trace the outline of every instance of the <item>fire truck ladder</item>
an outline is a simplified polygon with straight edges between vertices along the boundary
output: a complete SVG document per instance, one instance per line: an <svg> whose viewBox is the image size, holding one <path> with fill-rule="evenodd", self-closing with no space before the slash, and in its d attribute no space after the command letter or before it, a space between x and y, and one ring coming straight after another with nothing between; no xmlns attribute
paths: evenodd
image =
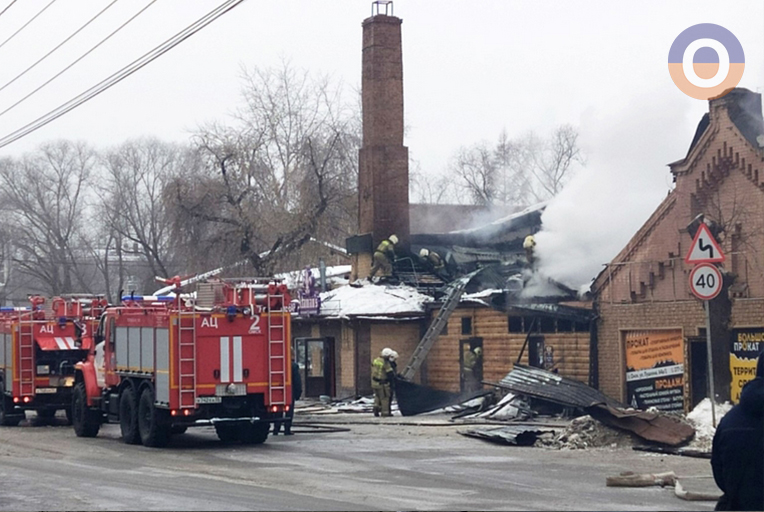
<svg viewBox="0 0 764 512"><path fill-rule="evenodd" d="M189 312L179 311L178 321L179 329L178 353L179 389L179 405L181 409L195 408L196 404L196 324L197 316L195 308ZM185 321L190 319L190 325Z"/></svg>
<svg viewBox="0 0 764 512"><path fill-rule="evenodd" d="M458 305L461 297L467 285L471 280L475 276L483 270L483 267L456 280L452 285L444 300L443 304L435 318L428 328L425 334L417 346L412 356L407 365L401 373L401 377L406 380L410 380L419 368L445 326L450 316Z"/></svg>
<svg viewBox="0 0 764 512"><path fill-rule="evenodd" d="M284 302L285 298L283 294L280 295L268 295L268 345L269 355L268 359L269 363L269 405L285 405L288 401L286 395L286 356L287 344L285 338L286 334L285 323L285 307ZM280 306L276 311L270 309L271 298L278 298ZM274 317L274 313L279 315ZM278 322L273 321L278 318Z"/></svg>
<svg viewBox="0 0 764 512"><path fill-rule="evenodd" d="M19 322L19 329L18 333L19 339L19 355L18 359L19 365L19 374L20 396L33 396L35 393L34 330L34 321L31 317L27 323L21 318Z"/></svg>

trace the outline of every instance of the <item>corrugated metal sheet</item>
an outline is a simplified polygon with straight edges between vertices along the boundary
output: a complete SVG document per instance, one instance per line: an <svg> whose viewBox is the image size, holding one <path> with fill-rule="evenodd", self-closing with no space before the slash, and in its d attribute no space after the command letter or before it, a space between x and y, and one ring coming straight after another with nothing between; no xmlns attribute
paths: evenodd
<svg viewBox="0 0 764 512"><path fill-rule="evenodd" d="M679 418L658 412L651 412L629 409L615 408L604 405L598 405L587 410L591 416L605 424L614 427L630 431L644 439L672 446L676 446L690 440L695 434L695 428L679 419Z"/></svg>
<svg viewBox="0 0 764 512"><path fill-rule="evenodd" d="M512 426L475 429L458 433L470 437L474 437L502 444L508 444L518 446L529 446L533 445L539 436L545 432L553 432L551 431L525 426L510 425Z"/></svg>
<svg viewBox="0 0 764 512"><path fill-rule="evenodd" d="M666 414L631 409L596 390L584 384L541 369L516 364L512 371L499 382L499 386L517 393L569 407L577 407L583 409L596 419L610 426L630 431L647 440L675 446L687 441L693 437L695 431L692 426Z"/></svg>
<svg viewBox="0 0 764 512"><path fill-rule="evenodd" d="M615 407L625 407L623 404L580 382L566 378L548 371L520 364L515 364L513 369L497 384L501 387L530 397L546 400L564 406L586 408L598 404L605 404Z"/></svg>

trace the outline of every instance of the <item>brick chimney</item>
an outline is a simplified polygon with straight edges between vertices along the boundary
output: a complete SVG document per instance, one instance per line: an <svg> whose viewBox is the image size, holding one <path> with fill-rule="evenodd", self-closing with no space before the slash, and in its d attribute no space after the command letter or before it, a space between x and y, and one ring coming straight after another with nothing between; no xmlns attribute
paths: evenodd
<svg viewBox="0 0 764 512"><path fill-rule="evenodd" d="M402 68L401 19L387 14L387 9L392 10L392 2L377 1L372 4L372 16L363 21L362 80L363 142L359 154L359 234L370 240L371 252L378 243L392 234L397 234L401 247L409 248L408 148L403 145L403 75ZM354 269L355 277L362 278L368 276L372 254L365 251L356 253ZM379 14L383 7L386 14Z"/></svg>

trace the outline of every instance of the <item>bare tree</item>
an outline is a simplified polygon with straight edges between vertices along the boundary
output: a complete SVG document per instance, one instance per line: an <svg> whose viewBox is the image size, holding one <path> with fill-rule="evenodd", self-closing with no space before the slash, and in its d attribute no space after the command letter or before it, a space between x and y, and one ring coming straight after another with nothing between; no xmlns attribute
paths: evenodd
<svg viewBox="0 0 764 512"><path fill-rule="evenodd" d="M535 195L539 200L556 196L560 192L570 175L569 171L574 163L584 163L577 143L578 135L577 131L570 125L564 125L557 128L549 139L540 141L536 140L528 146L529 156L532 164L528 168L535 178L536 190Z"/></svg>
<svg viewBox="0 0 764 512"><path fill-rule="evenodd" d="M104 222L110 231L104 234L120 266L119 273L124 276L126 260L132 260L132 275L136 274L136 267L141 270L139 277L145 287L150 285L155 276L170 276L177 272L175 260L176 247L170 237L171 219L167 211L165 192L168 183L181 173L181 169L188 165L195 165L188 149L178 145L161 142L155 139L143 139L127 142L108 152L103 160L105 179L100 186L101 206ZM104 264L108 264L108 260L103 260Z"/></svg>
<svg viewBox="0 0 764 512"><path fill-rule="evenodd" d="M83 230L89 179L95 159L93 151L84 144L63 141L44 145L37 151L18 160L5 160L0 167L0 181L2 204L14 255L12 263L15 269L37 281L41 291L57 294L66 292L89 291L91 279L81 265L84 255L82 251Z"/></svg>
<svg viewBox="0 0 764 512"><path fill-rule="evenodd" d="M357 178L357 151L360 138L356 112L343 106L341 90L325 77L316 78L285 63L280 69L258 69L245 73L244 107L237 113L235 125L210 124L194 136L194 145L203 164L198 170L186 172L173 182L171 189L175 207L175 235L186 244L193 238L198 246L230 249L216 251L224 261L247 259L257 273L270 274L280 260L299 250L321 231L343 238L346 234L332 231L343 224L337 219L349 216L349 198L353 196Z"/></svg>
<svg viewBox="0 0 764 512"><path fill-rule="evenodd" d="M577 132L571 126L565 125L556 129L548 139L539 138L532 131L516 139L509 139L505 131L501 133L496 144L492 146L484 142L459 149L450 165L450 172L458 178L461 186L470 196L474 204L489 205L508 205L522 207L553 197L560 191L569 178L572 164L582 162L577 142Z"/></svg>
<svg viewBox="0 0 764 512"><path fill-rule="evenodd" d="M422 171L420 162L410 157L409 160L409 173L410 195L415 202L427 204L454 204L460 202L456 188L452 179L445 175L427 175Z"/></svg>

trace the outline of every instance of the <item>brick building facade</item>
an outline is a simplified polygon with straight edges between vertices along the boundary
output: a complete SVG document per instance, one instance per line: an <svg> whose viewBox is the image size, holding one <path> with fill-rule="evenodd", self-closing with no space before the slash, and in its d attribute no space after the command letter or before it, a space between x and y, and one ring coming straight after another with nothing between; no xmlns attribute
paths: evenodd
<svg viewBox="0 0 764 512"><path fill-rule="evenodd" d="M706 394L707 360L703 303L691 294L689 276L692 266L684 262L699 224L699 214L711 229L727 257L721 267L725 283L719 296L709 301L715 390L718 401L734 399L747 375L753 353L764 348L759 342L764 334L764 147L761 95L744 89L734 89L727 96L709 101L709 111L700 122L686 158L669 165L676 186L626 246L596 279L592 287L598 314L597 375L600 389L614 398L632 402L638 392L627 381L635 382L652 372L659 377L668 375L656 367L669 364L668 351L679 348L682 361L675 361L678 373L671 379L660 377L646 395L654 400L639 406L669 402L663 390L675 385L674 396L683 398L682 407L687 410ZM646 346L667 343L665 351L655 353L655 367L639 370L631 363L648 359ZM737 339L752 343L743 346L734 344Z"/></svg>

